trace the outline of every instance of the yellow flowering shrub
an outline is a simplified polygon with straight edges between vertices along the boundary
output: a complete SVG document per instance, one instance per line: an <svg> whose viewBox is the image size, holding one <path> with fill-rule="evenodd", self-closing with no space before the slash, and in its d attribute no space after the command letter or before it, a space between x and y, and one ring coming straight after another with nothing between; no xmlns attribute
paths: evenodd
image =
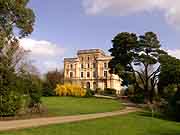
<svg viewBox="0 0 180 135"><path fill-rule="evenodd" d="M82 89L81 86L77 85L68 84L60 85L62 84L57 84L56 89L55 88L56 95L61 96L71 96L82 97L86 96L86 91L83 87Z"/></svg>

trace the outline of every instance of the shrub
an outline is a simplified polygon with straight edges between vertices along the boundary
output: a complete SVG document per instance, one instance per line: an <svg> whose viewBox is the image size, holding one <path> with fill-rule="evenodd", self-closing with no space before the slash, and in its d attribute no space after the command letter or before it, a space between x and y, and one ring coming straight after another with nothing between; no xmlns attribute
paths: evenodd
<svg viewBox="0 0 180 135"><path fill-rule="evenodd" d="M176 121L180 121L180 114L179 116L180 112L180 90L179 90L174 94L175 95L171 97L168 103L167 111L166 111L168 116L175 119Z"/></svg>
<svg viewBox="0 0 180 135"><path fill-rule="evenodd" d="M163 96L162 94L163 98L168 99L170 99L168 98L174 96L175 93L177 89L176 85L170 84L172 85L169 85L163 89Z"/></svg>
<svg viewBox="0 0 180 135"><path fill-rule="evenodd" d="M90 89L86 89L86 93L85 97L93 97L91 96L95 95L95 91L94 91Z"/></svg>
<svg viewBox="0 0 180 135"><path fill-rule="evenodd" d="M95 91L95 93L100 94L100 95L104 93L104 92L101 88L97 88Z"/></svg>
<svg viewBox="0 0 180 135"><path fill-rule="evenodd" d="M38 106L36 105L41 103L42 89L42 84L40 79L36 76L28 74L24 74L23 76L22 74L23 79L23 83L21 85L23 86L24 84L24 95L27 95L29 98L28 103L28 107L31 108L35 106Z"/></svg>
<svg viewBox="0 0 180 135"><path fill-rule="evenodd" d="M104 94L107 95L116 95L116 90L111 88L107 88L105 89L104 90Z"/></svg>
<svg viewBox="0 0 180 135"><path fill-rule="evenodd" d="M53 89L49 82L44 82L43 85L42 91L42 95L46 97L51 96L55 96L56 95L54 89L54 87Z"/></svg>
<svg viewBox="0 0 180 135"><path fill-rule="evenodd" d="M129 85L127 91L126 90L127 94L128 95L134 95L135 91L134 85Z"/></svg>
<svg viewBox="0 0 180 135"><path fill-rule="evenodd" d="M41 90L40 86L37 85L39 84L35 84L38 82L34 82L29 90L29 95L30 99L29 106L30 108L36 106L38 106L36 105L41 103Z"/></svg>
<svg viewBox="0 0 180 135"><path fill-rule="evenodd" d="M127 90L125 92L128 97L129 97L130 101L134 102L135 103L144 103L145 101L145 94L143 89L135 87L134 85L129 85Z"/></svg>
<svg viewBox="0 0 180 135"><path fill-rule="evenodd" d="M13 70L6 68L2 68L0 64L0 78L2 77L4 79L0 79L0 112L0 116L12 116L16 115L21 106L21 96L22 94L20 88L21 90L20 84L21 80L13 73Z"/></svg>
<svg viewBox="0 0 180 135"><path fill-rule="evenodd" d="M137 103L144 103L145 96L141 93L136 93L136 94L129 97L132 102Z"/></svg>
<svg viewBox="0 0 180 135"><path fill-rule="evenodd" d="M8 116L12 116L16 115L18 111L21 107L22 100L21 99L21 95L20 97L19 93L15 92L10 92L8 95L4 96L1 95L0 98L0 116L6 116L6 117Z"/></svg>
<svg viewBox="0 0 180 135"><path fill-rule="evenodd" d="M86 91L83 87L82 89L79 85L63 84L65 85L57 84L56 89L55 88L56 95L61 96L70 96L81 97L85 97L86 95Z"/></svg>
<svg viewBox="0 0 180 135"><path fill-rule="evenodd" d="M1 75L0 73L0 78L1 76L5 77L1 80L0 81L0 116L14 116L18 114L20 110L21 110L24 108L30 108L35 106L41 102L40 100L41 96L41 89L40 80L36 77L29 74L15 74L13 71L9 70L6 71L5 68L3 71L0 67ZM27 96L29 100L25 101L23 101L27 99L23 99L25 95ZM26 104L24 104L24 102L29 102Z"/></svg>

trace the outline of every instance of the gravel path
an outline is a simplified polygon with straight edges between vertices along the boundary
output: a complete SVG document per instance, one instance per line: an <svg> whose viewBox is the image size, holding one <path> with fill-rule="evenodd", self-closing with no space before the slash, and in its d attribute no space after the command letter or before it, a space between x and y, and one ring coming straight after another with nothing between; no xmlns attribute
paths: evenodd
<svg viewBox="0 0 180 135"><path fill-rule="evenodd" d="M79 115L71 116L62 116L58 117L40 118L24 120L20 120L6 121L0 121L0 131L13 130L28 128L35 127L44 126L52 124L59 124L64 123L75 122L85 120L90 120L100 118L114 116L126 114L133 112L139 111L137 110L139 109L132 107L126 107L125 109L117 111L111 112L100 113L92 114Z"/></svg>

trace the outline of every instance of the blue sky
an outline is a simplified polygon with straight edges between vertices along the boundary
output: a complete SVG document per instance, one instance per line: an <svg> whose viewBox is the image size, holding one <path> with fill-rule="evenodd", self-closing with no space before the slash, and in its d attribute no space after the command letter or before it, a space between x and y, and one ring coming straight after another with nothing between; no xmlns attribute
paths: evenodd
<svg viewBox="0 0 180 135"><path fill-rule="evenodd" d="M175 4L174 4L169 0L125 0L78 0L30 0L29 6L34 10L36 17L36 21L34 31L31 36L28 37L22 41L23 45L24 46L32 51L31 59L36 59L35 63L38 67L38 68L44 72L51 69L56 68L63 68L63 57L73 57L78 49L96 48L100 48L107 52L111 45L111 40L117 33L126 31L141 34L148 31L152 31L157 33L161 41L162 47L169 50L170 54L180 57L180 45L179 47L180 39L180 11L177 6L180 2L178 0L174 0ZM154 3L151 1L155 1Z"/></svg>

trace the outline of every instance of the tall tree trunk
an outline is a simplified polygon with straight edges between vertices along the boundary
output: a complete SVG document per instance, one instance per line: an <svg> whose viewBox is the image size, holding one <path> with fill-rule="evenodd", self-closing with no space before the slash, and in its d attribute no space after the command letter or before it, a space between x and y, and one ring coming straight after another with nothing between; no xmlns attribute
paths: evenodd
<svg viewBox="0 0 180 135"><path fill-rule="evenodd" d="M149 65L145 64L145 87L144 85L145 90L144 88L146 95L145 93L145 98L146 98L148 102L152 103L151 100L151 91L149 89L149 84L148 71L148 66Z"/></svg>

